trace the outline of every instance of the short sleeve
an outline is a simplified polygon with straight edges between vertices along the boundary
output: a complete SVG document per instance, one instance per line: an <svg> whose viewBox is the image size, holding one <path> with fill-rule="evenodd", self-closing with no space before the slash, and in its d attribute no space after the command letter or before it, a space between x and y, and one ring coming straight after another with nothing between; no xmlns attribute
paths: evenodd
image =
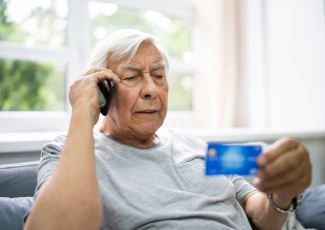
<svg viewBox="0 0 325 230"><path fill-rule="evenodd" d="M257 189L246 181L243 177L236 175L232 175L227 178L233 183L233 184L235 188L236 196L236 200L239 202L247 195L252 192L256 190L258 190Z"/></svg>
<svg viewBox="0 0 325 230"><path fill-rule="evenodd" d="M42 147L41 154L40 163L36 171L37 171L37 185L35 191L34 199L36 198L40 190L46 181L47 181L54 171L56 167L62 151L64 144L65 144L66 136L58 136L51 142ZM31 211L31 210L25 214L24 218L24 222L25 222L27 218Z"/></svg>
<svg viewBox="0 0 325 230"><path fill-rule="evenodd" d="M58 136L51 142L47 144L42 148L41 155L40 163L38 168L37 169L37 185L34 197L34 200L43 185L53 173L56 167L65 143L66 137L64 136Z"/></svg>

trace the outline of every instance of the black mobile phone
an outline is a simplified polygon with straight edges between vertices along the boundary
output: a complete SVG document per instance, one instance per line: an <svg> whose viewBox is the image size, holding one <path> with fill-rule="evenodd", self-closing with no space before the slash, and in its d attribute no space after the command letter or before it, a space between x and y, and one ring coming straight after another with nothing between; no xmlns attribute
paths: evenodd
<svg viewBox="0 0 325 230"><path fill-rule="evenodd" d="M104 80L103 82L99 82L98 85L98 95L100 108L100 112L101 112L103 116L105 116L109 113L108 112L112 98L114 92L115 84L109 80Z"/></svg>

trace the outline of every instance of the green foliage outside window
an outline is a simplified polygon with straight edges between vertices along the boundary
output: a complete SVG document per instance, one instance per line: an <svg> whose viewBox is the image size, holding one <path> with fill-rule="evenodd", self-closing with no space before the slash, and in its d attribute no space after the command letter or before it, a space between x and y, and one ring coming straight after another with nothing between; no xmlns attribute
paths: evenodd
<svg viewBox="0 0 325 230"><path fill-rule="evenodd" d="M65 94L64 65L59 63L43 62L35 62L23 60L0 59L0 111L65 111ZM0 0L0 40L19 42L23 42L27 35L28 36L27 32L20 30L19 25L12 21L10 21L6 13L7 7L7 1ZM49 15L49 11L43 11L39 8L34 10L32 15L40 17Z"/></svg>
<svg viewBox="0 0 325 230"><path fill-rule="evenodd" d="M8 21L8 18L6 14L7 6L5 1L4 0L0 0L0 40L7 40L10 35L12 32L17 30L18 26L13 22Z"/></svg>
<svg viewBox="0 0 325 230"><path fill-rule="evenodd" d="M169 73L168 80L169 85L168 104L168 110L173 111L188 111L192 110L192 78L190 74L188 73Z"/></svg>
<svg viewBox="0 0 325 230"><path fill-rule="evenodd" d="M0 59L0 111L62 111L65 109L64 100L65 102L64 95L64 79L54 75L56 74L62 75L63 70L61 65L57 66L51 63L37 63L29 61L20 60Z"/></svg>
<svg viewBox="0 0 325 230"><path fill-rule="evenodd" d="M0 0L0 40L5 41L25 43L27 46L31 46L35 44L42 45L49 45L53 47L64 46L66 43L66 32L65 30L67 26L66 15L58 15L55 9L58 7L55 3L62 2L62 0L58 1L50 1L47 6L39 6L35 5L35 8L32 8L30 12L26 12L27 9L23 10L24 4L28 4L28 1L23 0L17 1L5 0ZM18 10L9 13L9 4L14 4L10 7ZM63 5L62 13L67 10L67 6ZM16 4L18 3L22 4L21 6ZM15 17L14 18L12 14L16 15ZM20 16L16 16L20 14L23 14Z"/></svg>
<svg viewBox="0 0 325 230"><path fill-rule="evenodd" d="M91 19L92 43L93 47L102 37L100 36L96 38L96 30L101 29L103 30L103 34L109 34L119 29L124 29L126 28L135 29L152 34L160 38L168 53L172 57L181 57L184 52L191 50L190 41L190 23L186 20L167 16L155 11L146 11L142 12L130 10L125 8L120 8L113 14L108 16L104 14L99 14ZM109 4L103 3L96 7L102 7ZM151 20L147 20L151 16L152 15Z"/></svg>

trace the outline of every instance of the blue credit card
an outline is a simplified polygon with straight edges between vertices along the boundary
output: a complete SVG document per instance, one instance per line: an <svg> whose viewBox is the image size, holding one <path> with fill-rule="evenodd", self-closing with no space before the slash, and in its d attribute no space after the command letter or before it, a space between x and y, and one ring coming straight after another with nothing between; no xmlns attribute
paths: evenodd
<svg viewBox="0 0 325 230"><path fill-rule="evenodd" d="M258 169L256 162L258 156L262 151L262 146L256 145L227 144L213 143L208 143L208 147L206 157L206 175L217 175L221 174L226 175L235 174L245 176L252 176L256 174Z"/></svg>

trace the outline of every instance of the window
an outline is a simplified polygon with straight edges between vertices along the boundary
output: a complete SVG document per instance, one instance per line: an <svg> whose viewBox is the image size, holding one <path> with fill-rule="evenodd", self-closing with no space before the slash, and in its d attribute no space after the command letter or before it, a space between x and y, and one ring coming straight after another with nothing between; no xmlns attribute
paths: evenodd
<svg viewBox="0 0 325 230"><path fill-rule="evenodd" d="M173 113L172 117L178 117L178 111L186 112L189 119L185 119L190 124L194 124L193 94L192 83L194 75L191 33L193 25L193 20L191 8L191 1L157 1L153 4L150 0L130 1L126 0L118 1L56 0L7 0L1 2L0 9L1 24L0 29L0 132L43 131L66 130L69 122L71 109L68 100L69 87L84 70L92 50L96 43L113 31L124 28L132 28L153 34L161 39L171 58L169 80L170 85L169 102L169 110Z"/></svg>
<svg viewBox="0 0 325 230"><path fill-rule="evenodd" d="M1 104L0 105L0 111L65 111L65 72L65 65L58 62L38 62L22 60L8 59L0 59L0 70L1 74L0 97Z"/></svg>
<svg viewBox="0 0 325 230"><path fill-rule="evenodd" d="M51 50L66 45L66 33L68 6L67 1L32 1L28 2L20 0L9 0L0 2L1 31L0 36L1 45L0 70L1 75L0 82L0 88L1 92L0 99L0 111L66 111L65 94L65 69L66 63L57 59L49 60L44 56L51 57ZM38 44L38 49L42 49L45 55L40 55L36 50L31 47Z"/></svg>
<svg viewBox="0 0 325 230"><path fill-rule="evenodd" d="M55 1L47 0L35 0L31 1L15 0L6 0L1 2L1 28L2 28L0 40L14 42L25 43L28 48L35 44L48 45L52 47L65 46L66 44L66 34L68 10L68 2L64 0Z"/></svg>

